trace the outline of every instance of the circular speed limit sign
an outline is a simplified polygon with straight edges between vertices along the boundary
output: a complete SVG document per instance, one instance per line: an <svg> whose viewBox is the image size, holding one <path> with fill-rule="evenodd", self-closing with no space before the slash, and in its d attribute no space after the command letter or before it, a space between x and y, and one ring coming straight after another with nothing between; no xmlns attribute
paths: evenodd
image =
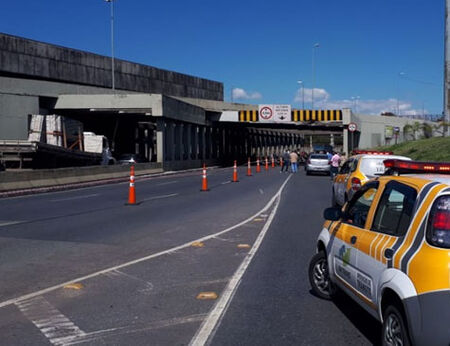
<svg viewBox="0 0 450 346"><path fill-rule="evenodd" d="M263 120L268 120L272 118L273 112L271 108L269 107L263 107L262 109L261 107L260 114L261 118L265 119Z"/></svg>
<svg viewBox="0 0 450 346"><path fill-rule="evenodd" d="M355 132L357 130L357 126L356 123L352 123L354 122L348 124L348 131L353 132Z"/></svg>

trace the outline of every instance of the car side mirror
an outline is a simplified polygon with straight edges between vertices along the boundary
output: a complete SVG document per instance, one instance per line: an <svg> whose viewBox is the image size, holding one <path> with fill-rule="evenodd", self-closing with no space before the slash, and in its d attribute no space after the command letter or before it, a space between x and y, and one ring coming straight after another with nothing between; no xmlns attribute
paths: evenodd
<svg viewBox="0 0 450 346"><path fill-rule="evenodd" d="M331 207L330 208L326 208L323 213L323 216L325 220L333 221L337 221L341 219L343 215L341 208Z"/></svg>

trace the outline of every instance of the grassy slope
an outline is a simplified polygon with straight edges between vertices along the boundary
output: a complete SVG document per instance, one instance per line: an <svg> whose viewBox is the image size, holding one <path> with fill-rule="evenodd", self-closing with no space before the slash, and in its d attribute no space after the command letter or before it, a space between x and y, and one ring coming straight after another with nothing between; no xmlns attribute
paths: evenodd
<svg viewBox="0 0 450 346"><path fill-rule="evenodd" d="M389 150L394 152L395 154L407 156L414 160L425 161L433 161L450 162L450 137L433 137L435 138L424 139L413 141L409 141L399 144L374 148L377 150Z"/></svg>

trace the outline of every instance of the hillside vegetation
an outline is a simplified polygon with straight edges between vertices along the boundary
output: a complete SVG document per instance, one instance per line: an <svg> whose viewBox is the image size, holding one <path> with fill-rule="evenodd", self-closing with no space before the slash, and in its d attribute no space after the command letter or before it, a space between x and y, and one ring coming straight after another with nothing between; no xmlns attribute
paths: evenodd
<svg viewBox="0 0 450 346"><path fill-rule="evenodd" d="M450 137L436 137L432 138L409 141L399 144L374 148L376 150L386 150L393 151L394 154L407 156L414 160L423 161L431 161L450 162Z"/></svg>

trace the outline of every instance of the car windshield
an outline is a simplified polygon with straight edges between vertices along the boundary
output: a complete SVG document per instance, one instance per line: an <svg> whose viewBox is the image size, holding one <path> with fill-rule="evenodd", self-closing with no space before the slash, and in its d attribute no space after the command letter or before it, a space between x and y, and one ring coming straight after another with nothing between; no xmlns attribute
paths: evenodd
<svg viewBox="0 0 450 346"><path fill-rule="evenodd" d="M312 155L311 154L310 159L317 159L328 160L328 159L327 155L323 154L315 154L317 155Z"/></svg>

